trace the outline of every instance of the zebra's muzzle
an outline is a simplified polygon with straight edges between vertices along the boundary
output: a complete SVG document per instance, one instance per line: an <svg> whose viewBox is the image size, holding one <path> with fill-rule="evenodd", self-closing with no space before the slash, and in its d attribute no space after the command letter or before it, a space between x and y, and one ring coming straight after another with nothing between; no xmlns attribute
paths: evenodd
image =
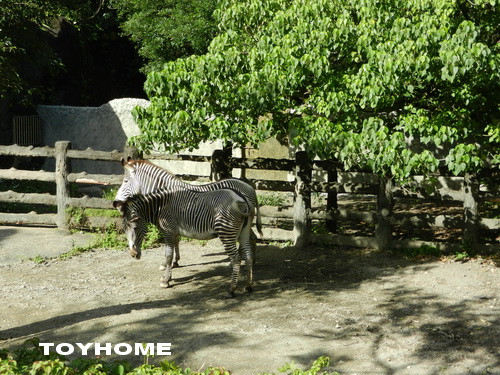
<svg viewBox="0 0 500 375"><path fill-rule="evenodd" d="M130 255L134 258L138 260L139 260L141 256L141 252L136 250L138 249L134 246L132 246L129 251Z"/></svg>

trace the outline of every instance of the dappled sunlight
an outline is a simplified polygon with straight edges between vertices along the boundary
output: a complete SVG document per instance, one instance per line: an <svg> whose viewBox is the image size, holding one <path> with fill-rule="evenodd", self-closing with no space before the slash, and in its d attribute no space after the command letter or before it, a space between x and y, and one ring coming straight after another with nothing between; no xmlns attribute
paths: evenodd
<svg viewBox="0 0 500 375"><path fill-rule="evenodd" d="M286 362L294 362L303 368L322 355L331 357L330 369L346 373L412 374L412 369L419 368L431 373L437 368L499 369L495 349L498 345L498 293L497 268L490 264L477 262L451 263L436 260L416 261L380 251L342 247L333 248L313 246L300 251L293 247L259 244L255 269L255 292L245 293L241 279L235 299L224 298L230 275L227 259L218 241L206 244L182 242L180 267L173 270L174 279L169 289L159 288L159 267L163 257L162 248L145 250L140 261L132 260L126 252L97 251L62 261L53 261L44 265L24 264L6 267L0 277L8 297L0 337L2 346L14 348L30 337L40 337L42 342L128 342L166 342L172 344L172 356L153 360L170 359L183 366L199 369L212 365L223 366L239 374L252 374L278 368ZM127 359L138 365L144 358L130 354ZM109 359L124 359L112 355Z"/></svg>

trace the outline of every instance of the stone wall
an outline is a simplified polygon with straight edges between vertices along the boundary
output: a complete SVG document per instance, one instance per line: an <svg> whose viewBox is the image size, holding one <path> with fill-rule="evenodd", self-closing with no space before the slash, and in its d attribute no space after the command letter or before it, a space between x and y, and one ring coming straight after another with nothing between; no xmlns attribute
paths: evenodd
<svg viewBox="0 0 500 375"><path fill-rule="evenodd" d="M43 145L54 147L56 141L63 140L72 141L72 149L83 149L90 148L103 151L123 150L128 138L135 135L139 134L138 128L131 114L131 110L137 106L147 106L149 102L143 99L124 98L113 100L99 107L50 106L44 105L37 106L37 112L43 121ZM83 160L72 160L72 168L73 172L85 171L89 173L116 174L124 173L120 163L87 161ZM54 170L54 160L48 160L43 169Z"/></svg>
<svg viewBox="0 0 500 375"><path fill-rule="evenodd" d="M124 98L113 100L99 107L52 106L42 105L37 106L37 112L43 121L43 145L53 147L58 140L68 140L72 142L72 148L82 150L88 148L104 151L123 150L128 138L139 134L139 129L131 114L131 110L137 106L146 106L150 103L145 99ZM175 174L187 174L205 176L210 176L210 163L151 160L156 164L167 169ZM72 172L78 172L85 171L89 173L104 174L123 174L123 169L119 163L78 160L72 160ZM261 146L258 150L249 148L245 150L244 156L249 157L289 158L289 151L285 141L270 140ZM286 180L288 176L288 172L249 170L242 174L240 170L236 169L233 174L236 177L244 176L250 178ZM182 152L186 154L211 156L214 150L222 148L222 141L202 143L198 149L191 152ZM54 159L49 159L45 164L43 170L54 170ZM243 156L241 150L235 149L232 156L239 157Z"/></svg>

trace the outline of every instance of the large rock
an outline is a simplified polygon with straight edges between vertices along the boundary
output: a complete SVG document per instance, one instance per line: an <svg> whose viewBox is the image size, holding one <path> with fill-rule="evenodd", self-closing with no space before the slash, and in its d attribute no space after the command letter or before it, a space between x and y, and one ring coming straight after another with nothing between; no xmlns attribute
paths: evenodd
<svg viewBox="0 0 500 375"><path fill-rule="evenodd" d="M72 148L82 150L89 147L95 150L110 151L123 149L129 137L139 134L139 130L130 111L137 106L146 106L150 103L145 99L124 98L113 100L99 107L84 107L39 105L36 110L43 121L43 143L48 146L53 147L58 140L67 140L72 142ZM72 160L72 168L74 172L87 171L88 173L119 174L124 173L120 163L87 161L83 160ZM54 166L54 159L49 159L44 168L52 170Z"/></svg>

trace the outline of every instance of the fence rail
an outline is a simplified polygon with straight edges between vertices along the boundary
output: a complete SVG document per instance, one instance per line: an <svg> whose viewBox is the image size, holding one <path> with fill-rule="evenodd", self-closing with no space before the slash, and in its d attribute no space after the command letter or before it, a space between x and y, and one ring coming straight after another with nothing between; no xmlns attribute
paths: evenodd
<svg viewBox="0 0 500 375"><path fill-rule="evenodd" d="M262 206L261 211L263 217L271 219L285 219L292 223L293 230L265 227L264 239L293 241L300 247L312 242L325 242L340 245L382 248L395 247L418 247L424 245L436 246L442 249L456 249L465 244L478 247L499 248L498 243L486 245L480 242L479 231L500 231L500 218L481 218L478 208L479 201L486 199L499 199L498 193L480 190L478 180L469 174L462 178L451 178L436 188L433 195L422 186L425 179L420 176L414 177L415 183L421 187L410 192L394 185L391 180L378 179L372 175L360 174L371 178L338 182L343 167L335 161L310 161L305 152L296 152L296 159L233 158L229 150L216 150L212 156L164 155L160 156L152 155L145 158L160 160L200 162L211 164L211 178L215 180L231 176L234 169L258 169L287 171L294 175L294 181L283 181L248 179L259 190L269 190L277 192L293 192L293 203L288 207ZM33 180L55 182L57 195L0 191L0 201L58 206L56 214L29 214L0 213L0 223L6 223L56 225L60 228L68 228L67 207L102 208L112 209L110 201L100 198L70 198L70 183L96 183L112 185L120 185L124 175L110 175L79 173L71 173L71 159L83 159L99 161L119 161L122 156L134 153L133 150L118 151L72 150L70 141L59 141L54 148L44 147L0 146L0 155L56 158L55 172L0 169L0 180ZM463 215L458 215L418 213L414 214L393 212L396 197L428 198L459 201L463 204ZM422 228L434 228L459 229L463 231L461 242L448 243L410 239L396 240L393 235L394 226ZM359 221L375 227L372 236L357 236L341 234L316 235L311 233L311 220L324 220L329 231L337 232L339 221ZM338 194L358 194L374 196L376 202L374 210L366 211L339 208ZM326 193L326 207L312 207L311 193ZM320 172L327 175L327 181L317 181L312 175ZM182 175L184 179L192 180L200 177L195 175ZM453 190L443 185L454 185ZM446 178L441 176L435 181Z"/></svg>

